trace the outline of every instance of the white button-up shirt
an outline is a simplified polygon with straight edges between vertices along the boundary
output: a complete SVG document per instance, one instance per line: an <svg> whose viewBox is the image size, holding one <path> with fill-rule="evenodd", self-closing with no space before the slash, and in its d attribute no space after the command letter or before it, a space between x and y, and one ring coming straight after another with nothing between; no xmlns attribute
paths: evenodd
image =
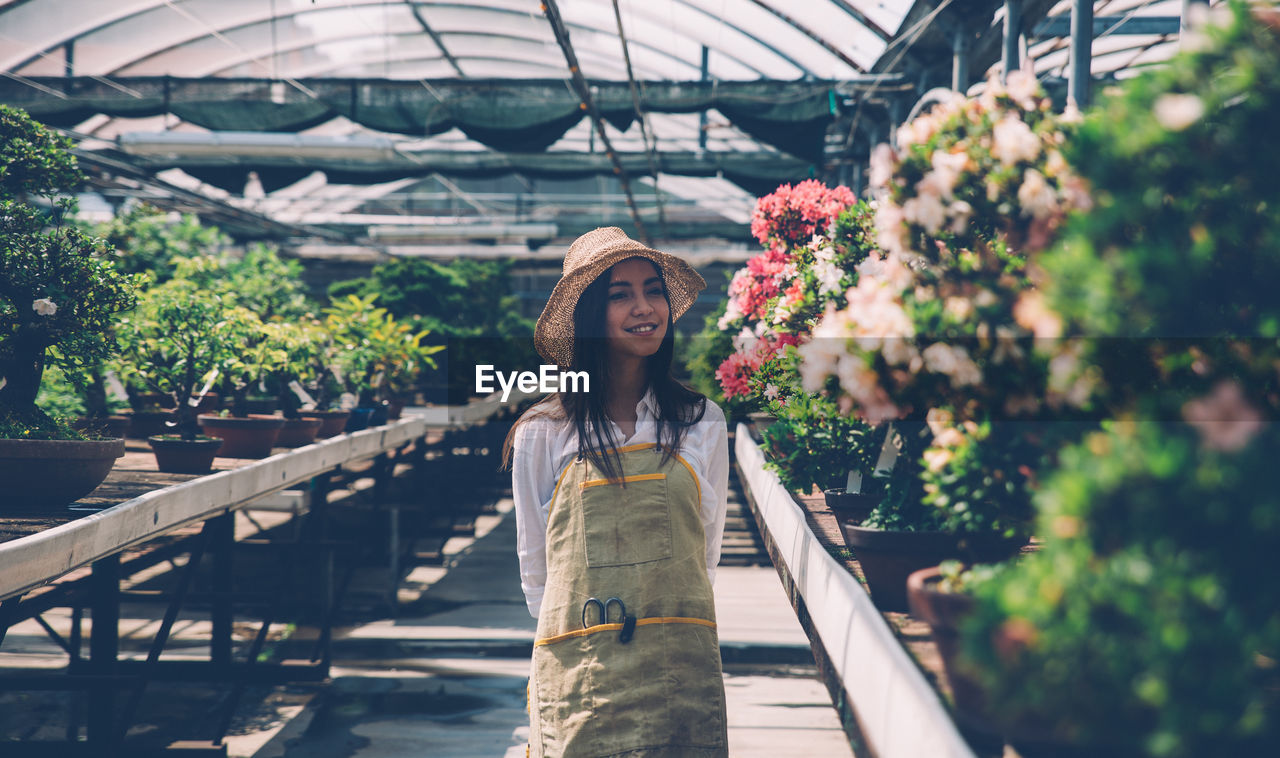
<svg viewBox="0 0 1280 758"><path fill-rule="evenodd" d="M547 575L546 556L546 531L551 502L559 475L578 456L577 431L569 421L543 415L520 425L516 433L513 463L512 485L517 525L517 545L522 587L530 613L536 618L539 614ZM720 555L726 514L728 471L729 465L726 422L722 409L708 399L703 418L687 430L679 453L695 472L701 493L700 515L705 534L707 575L713 582ZM657 442L657 404L650 390L637 405L637 420L634 434L626 439L617 423L610 422L614 438L620 447Z"/></svg>

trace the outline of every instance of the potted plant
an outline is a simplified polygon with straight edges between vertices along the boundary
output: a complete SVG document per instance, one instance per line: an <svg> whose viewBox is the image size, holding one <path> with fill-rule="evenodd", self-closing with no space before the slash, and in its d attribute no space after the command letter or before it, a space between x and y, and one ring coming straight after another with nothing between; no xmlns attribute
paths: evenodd
<svg viewBox="0 0 1280 758"><path fill-rule="evenodd" d="M961 642L960 629L973 615L975 600L969 588L972 583L986 580L997 571L995 566L970 567L959 561L947 560L938 565L913 572L906 581L911 615L929 624L932 638L938 651L950 691L953 711L957 724L972 742L995 747L1003 743L996 719L990 711L979 677L980 673L960 653Z"/></svg>
<svg viewBox="0 0 1280 758"><path fill-rule="evenodd" d="M274 370L272 380L277 390L277 403L285 420L275 443L281 447L297 447L309 444L315 440L324 423L321 417L305 415L304 407L314 407L317 400L306 391L306 386L315 379L314 368L322 358L326 340L322 330L313 322L302 320L271 322L263 325L271 334L271 340L280 346L283 360Z"/></svg>
<svg viewBox="0 0 1280 758"><path fill-rule="evenodd" d="M140 296L137 309L121 321L119 333L122 346L121 365L137 383L170 397L175 408L174 433L148 437L161 471L183 473L207 473L222 444L220 439L200 434L197 405L202 390L211 386L222 369L240 347L236 342L234 330L228 328L229 308L221 296L182 279L172 279L146 291Z"/></svg>
<svg viewBox="0 0 1280 758"><path fill-rule="evenodd" d="M299 338L306 347L295 352L298 360L296 377L306 397L300 396L285 384L280 391L289 397L282 396L281 404L287 411L296 402L298 417L321 420L321 424L316 434L317 438L328 438L344 432L355 400L354 396L347 396L351 402L348 407L341 407L345 391L344 376L338 366L338 357L342 348L335 342L332 332L319 320L308 318L298 322L305 335Z"/></svg>
<svg viewBox="0 0 1280 758"><path fill-rule="evenodd" d="M333 369L337 375L345 377L345 387L358 398L346 431L356 431L371 423L385 423L387 397L393 382L416 376L424 365L436 366L430 355L443 350L445 346L423 346L422 341L428 334L424 331L415 332L410 325L394 318L387 309L375 305L377 294L362 296L353 295L337 300L325 309L325 324L342 350L338 354Z"/></svg>
<svg viewBox="0 0 1280 758"><path fill-rule="evenodd" d="M1015 747L1053 740L1060 754L1147 756L1265 755L1280 745L1280 607L1271 581L1280 534L1280 499L1273 485L1280 414L1277 344L1280 216L1270 210L1280 204L1280 153L1275 146L1273 122L1280 105L1280 16L1272 6L1226 2L1184 41L1185 50L1160 69L1127 81L1089 112L1067 157L1107 201L1070 225L1062 243L1044 254L1044 317L1058 320L1065 340L1053 346L1065 386L1086 382L1074 400L1104 417L1104 426L1062 452L1035 499L1044 546L1039 552L973 587L973 619L961 627L962 649Z"/></svg>
<svg viewBox="0 0 1280 758"><path fill-rule="evenodd" d="M73 200L57 198L83 181L67 140L32 121L23 111L0 105L0 449L0 488L7 493L6 502L23 503L36 507L57 507L76 500L98 486L124 451L123 440L90 440L42 412L36 401L46 366L57 366L74 377L82 367L109 354L114 349L107 332L117 314L133 306L133 281L110 266L101 243L67 221L76 212ZM39 210L30 201L40 197L52 205L51 213Z"/></svg>
<svg viewBox="0 0 1280 758"><path fill-rule="evenodd" d="M1066 402L1068 391L1051 381L1055 364L1039 347L1055 335L1053 321L1038 317L1038 257L1056 237L1071 213L1091 206L1085 184L1064 160L1061 152L1079 118L1055 114L1032 74L1012 71L1006 85L992 79L978 98L954 97L899 130L897 148L882 144L873 153L871 180L877 190L876 237L887 256L862 261L842 307L829 307L813 330L814 339L799 348L804 388L829 394L851 413L874 425L893 421L900 450L894 478L900 480L866 523L845 532L864 569L875 543L889 553L914 542L928 542L950 554L917 556L914 569L936 564L941 556L986 560L1011 556L1029 538L1036 474L1080 425L1085 416ZM869 582L878 605L888 591L895 609L905 608L904 572L877 598L876 583Z"/></svg>
<svg viewBox="0 0 1280 758"><path fill-rule="evenodd" d="M806 496L815 488L822 492L825 504L838 519L859 523L868 516L882 495L872 474L879 448L876 431L858 419L840 414L835 404L828 399L802 392L783 377L793 373L777 367L782 361L768 363L755 381L767 383L766 399L771 402L777 420L761 433L762 445L767 454L766 467L777 472L782 483L788 490ZM780 384L787 389L777 389Z"/></svg>
<svg viewBox="0 0 1280 758"><path fill-rule="evenodd" d="M222 378L231 398L229 407L218 414L202 414L197 418L205 433L223 440L220 456L242 458L261 458L270 456L285 419L272 413L251 413L249 393L282 368L289 361L287 334L275 324L266 324L252 311L238 305L228 310L221 329L239 348L229 356L222 369Z"/></svg>

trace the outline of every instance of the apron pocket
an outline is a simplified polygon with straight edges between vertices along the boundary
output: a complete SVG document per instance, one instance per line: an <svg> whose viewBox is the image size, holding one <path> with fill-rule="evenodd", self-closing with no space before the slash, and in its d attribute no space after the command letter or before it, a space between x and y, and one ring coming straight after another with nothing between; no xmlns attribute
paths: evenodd
<svg viewBox="0 0 1280 758"><path fill-rule="evenodd" d="M672 556L672 531L667 494L666 475L661 473L625 477L620 484L601 479L586 481L580 487L587 565L592 568L630 565L667 559Z"/></svg>

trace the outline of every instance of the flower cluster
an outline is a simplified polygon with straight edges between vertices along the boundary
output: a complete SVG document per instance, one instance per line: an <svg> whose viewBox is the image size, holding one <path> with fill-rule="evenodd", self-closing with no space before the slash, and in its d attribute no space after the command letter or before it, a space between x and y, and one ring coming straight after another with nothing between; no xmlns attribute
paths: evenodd
<svg viewBox="0 0 1280 758"><path fill-rule="evenodd" d="M845 290L856 282L858 262L880 256L870 245L874 220L868 205L855 202L845 188L829 190L817 183L804 182L798 185L799 195L786 185L771 197L779 202L762 203L761 208L789 207L785 201L789 198L812 196L825 198L824 204L810 203L810 216L820 204L822 214L835 214L832 220L802 242L786 249L768 249L748 261L731 279L725 312L713 326L721 332L742 332L752 339L734 339L734 352L722 360L714 374L726 399L748 398L763 406L776 407L797 390L800 381L794 362L774 367L775 381L770 395L764 395L765 384L748 382L748 378L762 376L760 369L776 346L784 344L797 345L805 339L828 302L842 302ZM835 203L849 200L849 205L835 207ZM778 220L769 216L764 223Z"/></svg>
<svg viewBox="0 0 1280 758"><path fill-rule="evenodd" d="M792 257L781 251L769 250L750 259L745 267L736 272L730 283L728 293L730 303L720 328L741 318L757 321L766 318L768 302L780 292L785 282L795 276L796 264Z"/></svg>
<svg viewBox="0 0 1280 758"><path fill-rule="evenodd" d="M752 380L766 362L776 357L788 346L798 345L799 338L794 335L771 332L761 324L755 332L745 328L734 340L735 351L721 363L716 372L716 378L720 383L726 398L743 397L752 394L754 387Z"/></svg>
<svg viewBox="0 0 1280 758"><path fill-rule="evenodd" d="M1056 337L1061 329L1035 289L1036 270L1026 257L1048 244L1070 211L1090 206L1084 182L1070 169L1060 151L1076 117L1055 117L1031 75L1015 71L1007 87L992 79L981 96L969 99L956 96L900 129L898 150L881 144L872 155L872 181L881 193L876 214L877 239L888 253L887 260L868 260L859 267L857 285L848 291L843 309L828 308L810 343L801 348L805 389L839 392L849 411L874 424L946 406L965 419L1027 418L1062 408L1070 381L1060 393L1046 390L1049 360L1036 352L1034 338Z"/></svg>
<svg viewBox="0 0 1280 758"><path fill-rule="evenodd" d="M1007 86L992 78L979 97L967 99L957 94L899 130L897 151L885 143L875 148L871 158L871 184L884 194L876 215L880 245L888 252L922 256L936 263L941 255L980 249L998 236L1023 253L1045 248L1069 211L1088 208L1092 202L1084 183L1071 169L1060 151L1079 116L1073 111L1056 117L1030 71L1016 71L1009 74Z"/></svg>
<svg viewBox="0 0 1280 758"><path fill-rule="evenodd" d="M759 242L771 251L782 252L805 244L813 235L825 232L843 210L854 204L856 198L848 188L843 186L829 188L819 181L811 179L793 185L782 185L773 193L758 199L752 218L751 232Z"/></svg>

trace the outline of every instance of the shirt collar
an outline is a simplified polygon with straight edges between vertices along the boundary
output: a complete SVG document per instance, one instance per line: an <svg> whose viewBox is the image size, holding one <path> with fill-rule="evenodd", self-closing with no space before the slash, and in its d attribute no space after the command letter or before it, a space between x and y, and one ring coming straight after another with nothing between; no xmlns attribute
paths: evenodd
<svg viewBox="0 0 1280 758"><path fill-rule="evenodd" d="M651 419L656 419L659 415L659 410L655 395L650 387L645 393L637 405L637 418L643 418L646 416Z"/></svg>

